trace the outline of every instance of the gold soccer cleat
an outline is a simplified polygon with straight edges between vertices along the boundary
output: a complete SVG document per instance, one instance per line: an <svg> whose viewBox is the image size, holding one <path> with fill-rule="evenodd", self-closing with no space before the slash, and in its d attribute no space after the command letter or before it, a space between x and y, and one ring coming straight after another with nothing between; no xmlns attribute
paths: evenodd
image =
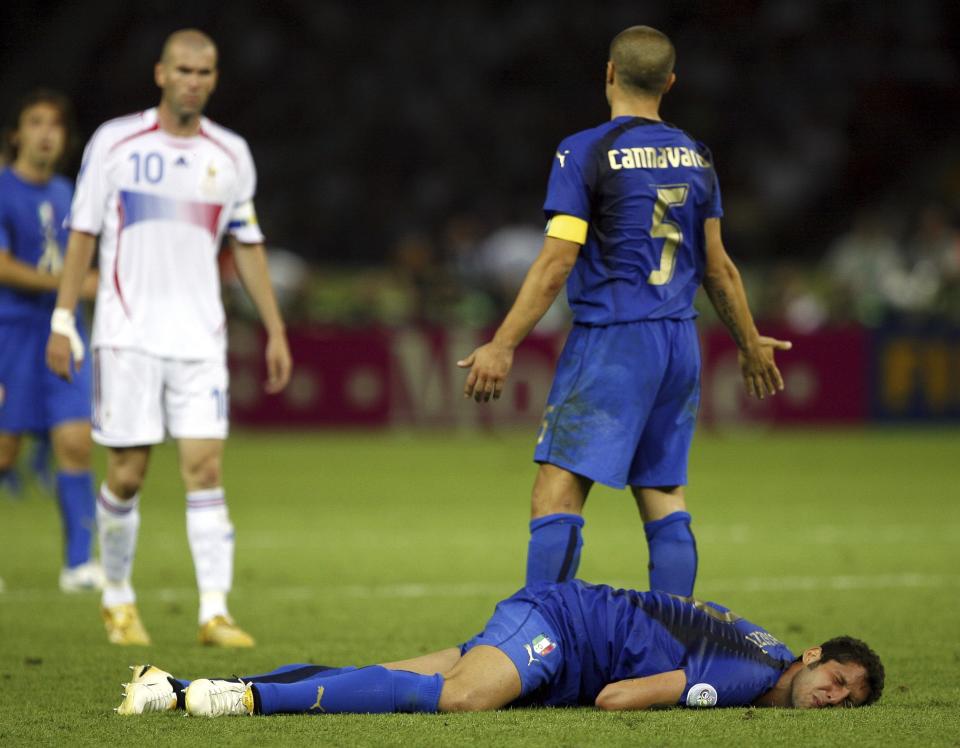
<svg viewBox="0 0 960 748"><path fill-rule="evenodd" d="M107 632L109 641L114 644L123 645L151 645L151 640L140 619L136 606L131 603L101 608L101 613Z"/></svg>
<svg viewBox="0 0 960 748"><path fill-rule="evenodd" d="M254 703L251 685L241 682L221 680L198 679L190 683L185 692L185 705L187 713L191 716L199 716L212 717L238 715L253 715Z"/></svg>
<svg viewBox="0 0 960 748"><path fill-rule="evenodd" d="M198 635L199 642L203 645L230 648L246 648L253 647L255 643L254 639L234 622L232 618L224 615L217 615L201 625Z"/></svg>
<svg viewBox="0 0 960 748"><path fill-rule="evenodd" d="M177 701L175 690L169 679L173 676L151 665L131 666L134 673L133 681L124 685L123 700L115 710L120 716L136 715L154 712L170 711L176 709Z"/></svg>

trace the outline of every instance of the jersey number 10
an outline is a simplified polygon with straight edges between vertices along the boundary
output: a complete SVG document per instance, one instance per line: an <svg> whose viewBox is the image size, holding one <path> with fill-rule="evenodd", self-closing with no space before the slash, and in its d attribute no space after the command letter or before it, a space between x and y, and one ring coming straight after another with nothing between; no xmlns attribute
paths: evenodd
<svg viewBox="0 0 960 748"><path fill-rule="evenodd" d="M647 280L649 284L657 286L664 285L670 282L675 269L676 251L683 239L683 235L680 226L665 219L665 214L669 208L683 205L686 201L689 189L687 184L675 185L657 186L657 199L653 210L650 233L652 237L664 239L663 249L660 259L659 269L651 272Z"/></svg>

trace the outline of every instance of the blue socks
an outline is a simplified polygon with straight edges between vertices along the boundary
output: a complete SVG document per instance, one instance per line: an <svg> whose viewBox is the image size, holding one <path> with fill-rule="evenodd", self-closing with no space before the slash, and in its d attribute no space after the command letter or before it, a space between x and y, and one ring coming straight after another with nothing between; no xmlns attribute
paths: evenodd
<svg viewBox="0 0 960 748"><path fill-rule="evenodd" d="M92 535L95 523L95 501L93 489L93 478L91 472L71 473L60 471L56 473L56 486L65 539L65 565L71 568L89 561L91 556Z"/></svg>
<svg viewBox="0 0 960 748"><path fill-rule="evenodd" d="M689 513L678 510L658 520L645 523L644 528L649 548L649 581L650 589L683 596L692 596L697 568L697 553L695 540L690 528L691 517Z"/></svg>
<svg viewBox="0 0 960 748"><path fill-rule="evenodd" d="M338 671L324 671L304 680L284 683L255 681L253 687L259 714L301 714L424 712L436 712L444 679L440 674L423 675L401 670L390 670L381 666L371 666L358 669L343 668Z"/></svg>
<svg viewBox="0 0 960 748"><path fill-rule="evenodd" d="M568 581L574 578L578 569L583 542L581 530L584 524L584 518L578 514L566 513L556 513L531 520L526 573L526 586L538 583L552 583Z"/></svg>

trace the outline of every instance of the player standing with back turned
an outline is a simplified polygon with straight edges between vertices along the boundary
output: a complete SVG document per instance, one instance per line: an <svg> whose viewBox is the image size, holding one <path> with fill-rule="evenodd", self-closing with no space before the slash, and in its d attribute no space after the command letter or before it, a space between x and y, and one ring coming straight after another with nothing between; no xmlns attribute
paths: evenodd
<svg viewBox="0 0 960 748"><path fill-rule="evenodd" d="M758 335L737 269L725 251L720 232L721 197L710 152L683 131L659 119L660 100L675 82L673 45L663 33L646 26L634 26L618 34L612 41L605 82L611 121L564 139L557 150L544 207L548 221L543 248L529 271L514 304L491 341L457 363L469 370L464 393L480 402L498 398L512 364L513 351L536 324L565 283L575 322L559 360L534 457L540 465L533 490L526 583L572 580L579 564L583 506L593 482L633 490L649 542L649 588L685 596L692 595L698 558L684 496L687 460L699 403L700 355L693 300L700 283L737 345L746 391L760 399L784 388L772 352L789 349L791 344Z"/></svg>
<svg viewBox="0 0 960 748"><path fill-rule="evenodd" d="M138 503L152 445L163 442L165 428L178 442L181 473L187 493L187 531L200 593L200 642L220 646L251 646L254 640L233 622L225 599L232 583L234 537L221 480L221 458L228 429L225 313L221 303L217 256L224 232L230 235L238 272L266 327L267 392L280 392L290 379L291 361L283 323L268 276L263 238L254 213L255 168L245 140L201 115L217 81L217 49L210 37L193 29L175 32L166 41L154 78L163 95L158 107L107 122L98 129L86 148L69 221L71 231L47 352L48 365L65 379L71 376L71 359L83 355L72 317L81 280L99 242L101 278L97 296L92 346L94 369L93 439L108 448L107 477L101 488L96 510L105 580L102 614L111 643L148 644L150 639L140 620L130 579L139 525Z"/></svg>

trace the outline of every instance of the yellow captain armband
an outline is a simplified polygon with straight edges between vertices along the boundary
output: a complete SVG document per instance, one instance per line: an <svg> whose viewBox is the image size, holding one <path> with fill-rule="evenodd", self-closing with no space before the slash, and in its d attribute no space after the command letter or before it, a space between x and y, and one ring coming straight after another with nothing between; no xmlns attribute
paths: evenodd
<svg viewBox="0 0 960 748"><path fill-rule="evenodd" d="M585 244L589 225L586 221L575 216L564 214L556 214L548 222L545 232L546 236L573 242L581 245Z"/></svg>

